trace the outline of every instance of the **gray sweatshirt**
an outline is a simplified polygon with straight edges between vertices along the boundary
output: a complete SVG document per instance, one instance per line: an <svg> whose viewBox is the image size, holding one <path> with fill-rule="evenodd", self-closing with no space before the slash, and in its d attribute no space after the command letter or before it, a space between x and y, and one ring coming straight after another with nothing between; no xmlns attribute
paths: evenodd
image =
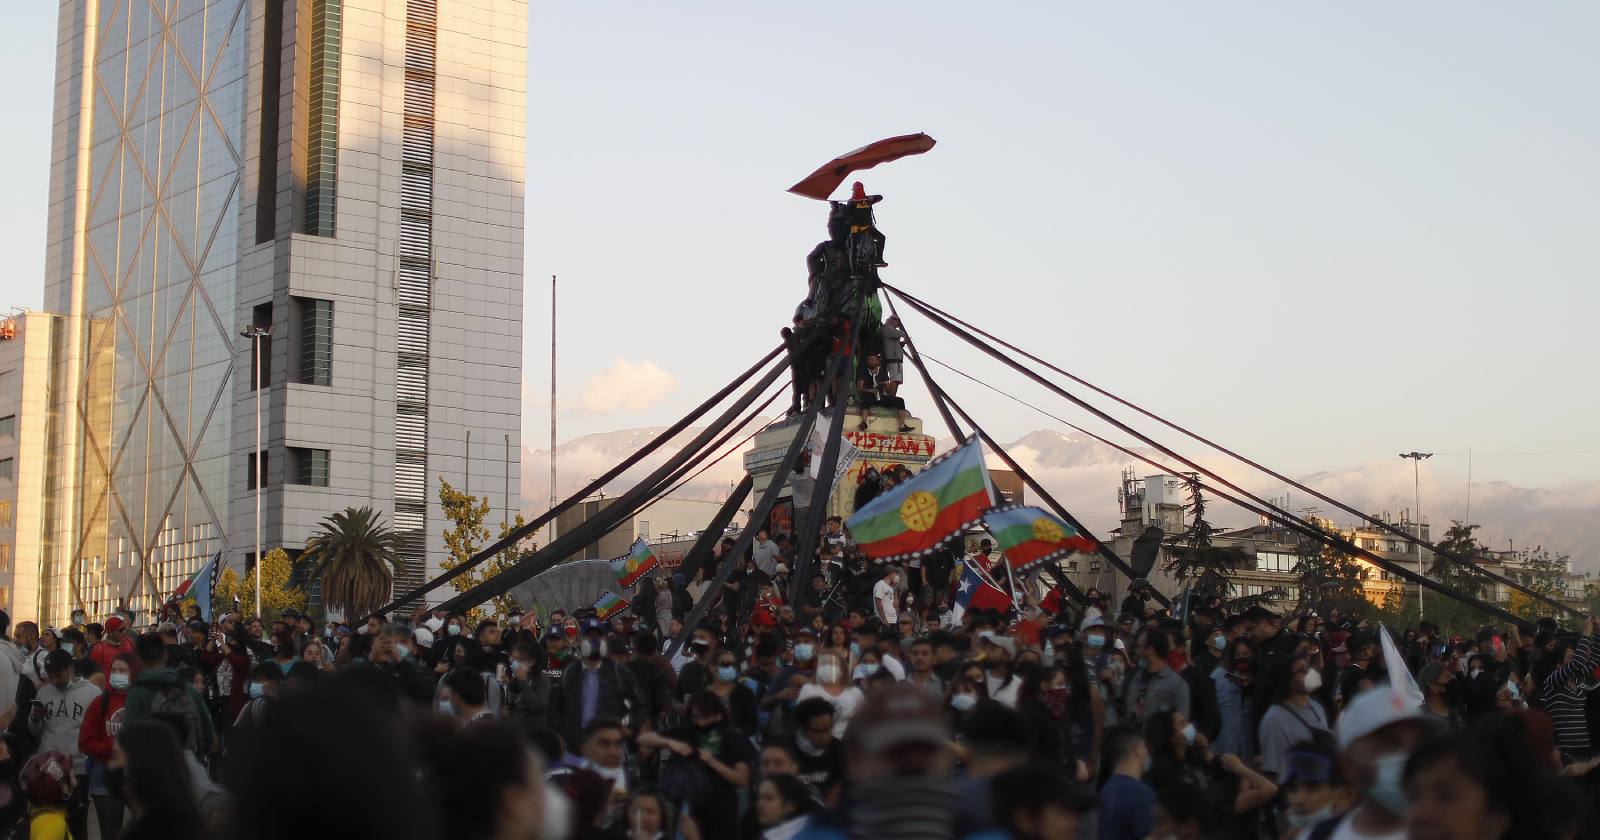
<svg viewBox="0 0 1600 840"><path fill-rule="evenodd" d="M73 758L74 773L82 773L85 757L78 749L80 727L91 703L97 701L102 692L86 679L73 679L64 689L48 683L39 689L35 700L47 710L42 717L35 717L30 710L26 710L30 730L41 737L40 751L59 751Z"/></svg>

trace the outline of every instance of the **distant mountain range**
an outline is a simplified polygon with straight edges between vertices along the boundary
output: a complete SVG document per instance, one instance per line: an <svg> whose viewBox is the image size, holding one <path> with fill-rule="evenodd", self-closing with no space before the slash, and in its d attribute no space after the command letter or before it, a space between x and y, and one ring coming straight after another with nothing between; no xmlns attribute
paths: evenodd
<svg viewBox="0 0 1600 840"><path fill-rule="evenodd" d="M1578 571L1600 571L1600 479L1551 489L1518 487L1504 482L1480 482L1473 484L1472 519L1482 526L1478 539L1493 548L1544 546L1556 552L1570 554ZM1118 524L1117 493L1122 473L1131 467L1142 477L1155 469L1097 441L1047 428L1030 432L1005 446L1009 453L1096 534L1105 534ZM1362 511L1397 514L1413 505L1412 471L1408 464L1396 460L1297 476L1296 480ZM665 427L645 427L585 435L558 445L557 492L563 499L653 439ZM1215 456L1199 456L1198 461L1265 497L1287 499L1296 512L1310 507L1339 524L1350 524L1355 518L1299 490L1290 489L1264 475L1253 481L1249 470ZM678 494L686 498L721 499L742 477L742 457L736 451L685 486ZM521 488L525 511L544 510L549 496L549 451L523 448ZM1448 486L1423 479L1424 516L1436 525L1436 535L1464 510L1464 485ZM608 495L618 494L670 457L700 429L691 429L606 487ZM1220 502L1212 508L1215 523L1242 527L1255 521L1252 515ZM1166 460L1151 450L1139 450L1157 461ZM939 451L947 451L952 441L940 440ZM991 455L991 467L1004 467Z"/></svg>

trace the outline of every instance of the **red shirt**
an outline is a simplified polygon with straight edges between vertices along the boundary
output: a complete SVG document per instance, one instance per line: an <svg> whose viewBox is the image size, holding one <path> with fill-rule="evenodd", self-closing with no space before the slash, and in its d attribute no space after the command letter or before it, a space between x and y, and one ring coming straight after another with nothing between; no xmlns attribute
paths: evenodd
<svg viewBox="0 0 1600 840"><path fill-rule="evenodd" d="M124 654L132 655L135 651L132 639L125 635L119 644L113 644L107 639L103 639L91 649L89 656L100 668L103 672L110 674L111 666L117 656Z"/></svg>
<svg viewBox="0 0 1600 840"><path fill-rule="evenodd" d="M98 698L90 702L81 723L78 745L80 751L103 764L109 762L112 754L114 737L122 722L121 712L126 701L126 691L120 692L108 689Z"/></svg>

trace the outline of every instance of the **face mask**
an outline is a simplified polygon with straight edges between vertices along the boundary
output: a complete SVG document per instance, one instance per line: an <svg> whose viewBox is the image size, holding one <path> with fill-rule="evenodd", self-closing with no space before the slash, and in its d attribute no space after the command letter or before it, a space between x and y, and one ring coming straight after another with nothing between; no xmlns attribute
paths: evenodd
<svg viewBox="0 0 1600 840"><path fill-rule="evenodd" d="M868 679L875 675L881 666L877 663L862 663L855 668L854 678L859 680Z"/></svg>
<svg viewBox="0 0 1600 840"><path fill-rule="evenodd" d="M1314 668L1307 672L1304 678L1304 689L1309 693L1317 691L1322 687L1323 683L1320 671Z"/></svg>
<svg viewBox="0 0 1600 840"><path fill-rule="evenodd" d="M959 694L951 696L950 705L959 712L964 712L972 710L977 705L977 699L974 695L966 694Z"/></svg>
<svg viewBox="0 0 1600 840"><path fill-rule="evenodd" d="M441 699L438 703L438 711L443 714L453 716L455 713L450 699Z"/></svg>
<svg viewBox="0 0 1600 840"><path fill-rule="evenodd" d="M851 643L849 648L852 658L859 657L862 649L858 643Z"/></svg>
<svg viewBox="0 0 1600 840"><path fill-rule="evenodd" d="M1475 668L1470 670L1470 677L1475 679L1483 670L1480 668Z"/></svg>
<svg viewBox="0 0 1600 840"><path fill-rule="evenodd" d="M326 628L323 632L324 638L332 638L335 632L330 628Z"/></svg>
<svg viewBox="0 0 1600 840"><path fill-rule="evenodd" d="M1401 815L1406 813L1409 803L1403 785L1403 776L1408 757L1405 753L1392 753L1380 757L1375 761L1376 779L1366 792L1380 807L1392 814Z"/></svg>
<svg viewBox="0 0 1600 840"><path fill-rule="evenodd" d="M1220 652L1226 649L1227 643L1225 636L1218 636L1213 639L1211 644L1213 648Z"/></svg>
<svg viewBox="0 0 1600 840"><path fill-rule="evenodd" d="M60 648L69 654L73 654L75 651L75 643L64 642L60 644Z"/></svg>
<svg viewBox="0 0 1600 840"><path fill-rule="evenodd" d="M841 667L835 662L824 663L819 665L817 671L817 679L819 683L828 684L837 683L841 675Z"/></svg>
<svg viewBox="0 0 1600 840"><path fill-rule="evenodd" d="M447 627L447 634L452 637L460 635L462 629L460 625L452 624Z"/></svg>
<svg viewBox="0 0 1600 840"><path fill-rule="evenodd" d="M396 646L395 650L399 658L403 660L408 658L413 654L409 647L403 646Z"/></svg>
<svg viewBox="0 0 1600 840"><path fill-rule="evenodd" d="M1520 702L1522 699L1520 688L1515 681L1508 680L1507 687L1514 702L1515 701Z"/></svg>
<svg viewBox="0 0 1600 840"><path fill-rule="evenodd" d="M1315 812L1302 815L1291 811L1287 813L1287 818L1291 825L1300 830L1305 830L1333 816L1333 807L1331 804Z"/></svg>
<svg viewBox="0 0 1600 840"><path fill-rule="evenodd" d="M797 661L806 662L811 661L815 654L814 645L802 643L795 646L794 651L794 656Z"/></svg>
<svg viewBox="0 0 1600 840"><path fill-rule="evenodd" d="M248 688L248 693L251 698L259 698L263 696L264 688L260 683L254 682L250 682Z"/></svg>
<svg viewBox="0 0 1600 840"><path fill-rule="evenodd" d="M130 683L130 678L128 674L113 673L108 676L108 683L112 688L117 690L126 689Z"/></svg>
<svg viewBox="0 0 1600 840"><path fill-rule="evenodd" d="M1181 732L1186 745L1194 746L1197 736L1197 731L1193 723L1188 723Z"/></svg>
<svg viewBox="0 0 1600 840"><path fill-rule="evenodd" d="M1104 648L1106 643L1104 636L1097 634L1085 636L1085 645L1092 650L1098 650Z"/></svg>
<svg viewBox="0 0 1600 840"><path fill-rule="evenodd" d="M691 642L690 649L696 657L697 656L702 655L709 650L709 644L703 641L697 640Z"/></svg>
<svg viewBox="0 0 1600 840"><path fill-rule="evenodd" d="M725 682L732 682L737 676L737 669L733 666L720 666L717 672L718 678Z"/></svg>

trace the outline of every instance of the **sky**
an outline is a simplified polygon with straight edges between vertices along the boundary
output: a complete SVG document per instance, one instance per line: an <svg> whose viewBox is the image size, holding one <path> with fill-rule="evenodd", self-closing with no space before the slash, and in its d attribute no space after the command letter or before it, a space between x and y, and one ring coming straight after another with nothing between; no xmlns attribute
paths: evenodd
<svg viewBox="0 0 1600 840"><path fill-rule="evenodd" d="M548 445L549 275L560 275L560 437L671 422L769 349L804 290L803 256L824 234L825 205L783 192L825 160L881 137L923 130L940 141L932 152L863 173L888 242L885 278L1134 401L1289 473L1348 470L1416 449L1438 453L1422 468L1437 480L1464 480L1470 449L1474 480L1553 488L1600 477L1593 317L1600 312L1600 110L1594 107L1600 8L1593 4L1153 4L888 2L805 4L536 2L529 5L524 443ZM12 130L0 135L0 151L13 165L0 205L0 245L11 259L0 281L0 307L41 305L55 5L38 1L9 10L0 45ZM1108 428L909 313L906 325L925 352L1098 432ZM1001 441L1058 424L936 369L938 379ZM944 435L923 393L911 385L908 401Z"/></svg>

